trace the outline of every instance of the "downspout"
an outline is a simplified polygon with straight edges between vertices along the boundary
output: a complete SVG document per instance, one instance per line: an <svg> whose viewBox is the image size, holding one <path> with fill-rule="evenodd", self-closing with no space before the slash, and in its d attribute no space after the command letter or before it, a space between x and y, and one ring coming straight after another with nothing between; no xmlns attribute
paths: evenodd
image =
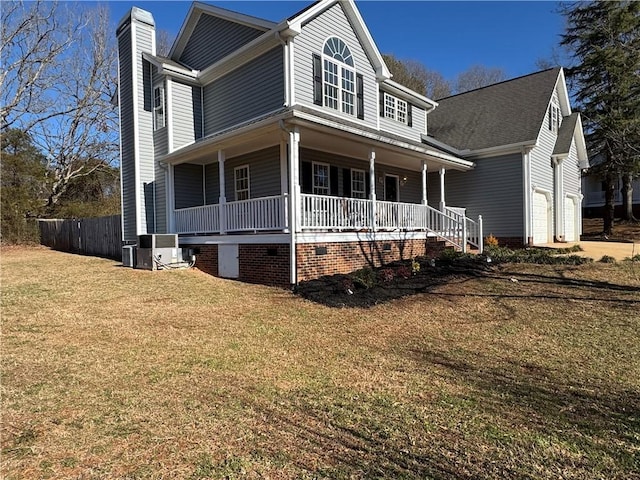
<svg viewBox="0 0 640 480"><path fill-rule="evenodd" d="M275 31L275 36L280 43L283 47L284 81L285 79L285 96L283 106L288 107L292 106L292 79L290 73L291 68L290 55L289 51L291 47L290 43L288 39L284 39L279 31Z"/></svg>
<svg viewBox="0 0 640 480"><path fill-rule="evenodd" d="M529 246L533 245L532 227L531 182L531 164L530 157L531 147L522 147L522 164L523 186L523 197L524 207L523 211L524 223L524 244Z"/></svg>
<svg viewBox="0 0 640 480"><path fill-rule="evenodd" d="M290 237L289 241L290 253L289 257L290 267L290 283L297 286L297 254L296 249L297 245L296 241L297 227L296 229L298 212L296 199L298 198L297 189L294 180L294 167L291 152L291 138L296 132L286 127L284 121L280 119L279 126L282 131L287 142L287 154L289 167L288 172L289 177L288 181L289 209L289 233Z"/></svg>

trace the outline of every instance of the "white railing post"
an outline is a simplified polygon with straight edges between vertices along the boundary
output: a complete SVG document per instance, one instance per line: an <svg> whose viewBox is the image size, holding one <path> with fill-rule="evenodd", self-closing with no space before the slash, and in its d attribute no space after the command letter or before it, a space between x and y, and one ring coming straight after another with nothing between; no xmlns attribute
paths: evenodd
<svg viewBox="0 0 640 480"><path fill-rule="evenodd" d="M376 154L375 149L372 148L369 153L369 174L371 210L371 216L370 220L371 230L375 232L377 228L376 227L376 193L375 170L375 160Z"/></svg>
<svg viewBox="0 0 640 480"><path fill-rule="evenodd" d="M462 218L462 236L461 240L462 244L462 252L465 253L467 252L467 225L466 218L464 215Z"/></svg>
<svg viewBox="0 0 640 480"><path fill-rule="evenodd" d="M483 253L484 244L483 233L483 220L482 215L478 215L478 243L479 253Z"/></svg>
<svg viewBox="0 0 640 480"><path fill-rule="evenodd" d="M220 234L225 234L227 225L226 216L226 203L225 180L225 154L223 150L218 150L218 158L219 180L219 193L220 191L219 200L219 226Z"/></svg>

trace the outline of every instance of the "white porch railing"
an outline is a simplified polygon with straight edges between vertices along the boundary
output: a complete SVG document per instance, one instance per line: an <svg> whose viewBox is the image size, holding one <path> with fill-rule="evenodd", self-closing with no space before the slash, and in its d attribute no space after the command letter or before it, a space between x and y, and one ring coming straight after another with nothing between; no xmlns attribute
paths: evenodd
<svg viewBox="0 0 640 480"><path fill-rule="evenodd" d="M361 199L326 196L322 195L301 194L301 215L300 224L303 229L334 229L339 230L348 229L350 230L368 228L371 224L372 204L369 200Z"/></svg>
<svg viewBox="0 0 640 480"><path fill-rule="evenodd" d="M287 227L286 202L287 195L277 195L279 196L263 197L227 203L224 205L225 209L226 231L253 231L276 230L282 230Z"/></svg>
<svg viewBox="0 0 640 480"><path fill-rule="evenodd" d="M175 233L192 233L190 234L217 232L220 230L220 214L219 205L209 205L178 209L174 210Z"/></svg>
<svg viewBox="0 0 640 480"><path fill-rule="evenodd" d="M287 228L287 195L279 195L280 196L263 197L224 204L223 226L220 221L220 205L218 204L179 209L174 210L175 233L217 233L223 231L231 232L246 231L283 230Z"/></svg>
<svg viewBox="0 0 640 480"><path fill-rule="evenodd" d="M482 235L482 220L474 221L464 216L464 209L450 208L443 212L428 205L381 201L375 202L375 216L374 212L374 203L369 200L306 194L301 194L300 226L302 230L352 230L367 229L388 230L425 230L466 252L467 244L475 246L482 252L483 248Z"/></svg>

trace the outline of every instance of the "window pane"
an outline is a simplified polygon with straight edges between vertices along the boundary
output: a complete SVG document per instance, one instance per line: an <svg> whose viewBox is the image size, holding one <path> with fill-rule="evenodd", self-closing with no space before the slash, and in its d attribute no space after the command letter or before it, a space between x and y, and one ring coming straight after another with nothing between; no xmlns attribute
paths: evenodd
<svg viewBox="0 0 640 480"><path fill-rule="evenodd" d="M383 94L385 95L385 101L384 103L385 107L384 114L385 112L385 117L388 118L395 119L395 98L387 94Z"/></svg>
<svg viewBox="0 0 640 480"><path fill-rule="evenodd" d="M249 198L249 166L239 167L235 169L235 197L237 201L246 200Z"/></svg>
<svg viewBox="0 0 640 480"><path fill-rule="evenodd" d="M396 113L398 122L407 123L407 104L405 101L397 99L397 111Z"/></svg>
<svg viewBox="0 0 640 480"><path fill-rule="evenodd" d="M357 198L366 198L365 172L361 170L351 170L352 181L351 188L352 193L352 197Z"/></svg>
<svg viewBox="0 0 640 480"><path fill-rule="evenodd" d="M329 166L321 164L313 163L313 193L321 195L329 195Z"/></svg>
<svg viewBox="0 0 640 480"><path fill-rule="evenodd" d="M338 65L326 59L324 61L324 102L325 106L335 109L338 109Z"/></svg>

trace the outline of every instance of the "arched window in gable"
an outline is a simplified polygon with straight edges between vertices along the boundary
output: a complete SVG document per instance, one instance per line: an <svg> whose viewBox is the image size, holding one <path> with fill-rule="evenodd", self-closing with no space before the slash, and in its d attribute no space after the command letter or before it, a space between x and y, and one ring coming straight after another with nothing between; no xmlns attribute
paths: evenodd
<svg viewBox="0 0 640 480"><path fill-rule="evenodd" d="M363 117L364 106L362 97L363 85L362 75L356 74L354 59L350 49L344 41L337 37L329 37L323 47L322 56L314 55L314 103L351 115L357 115L359 119Z"/></svg>

